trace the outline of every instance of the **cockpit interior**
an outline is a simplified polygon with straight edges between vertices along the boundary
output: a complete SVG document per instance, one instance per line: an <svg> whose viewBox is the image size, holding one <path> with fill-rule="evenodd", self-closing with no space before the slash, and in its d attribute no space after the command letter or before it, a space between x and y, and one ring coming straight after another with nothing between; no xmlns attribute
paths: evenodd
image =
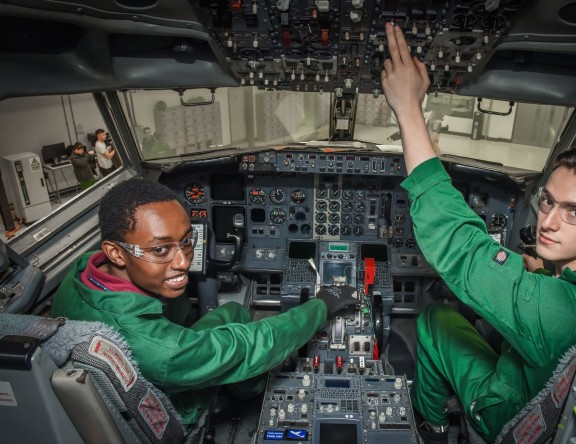
<svg viewBox="0 0 576 444"><path fill-rule="evenodd" d="M409 391L416 360L416 319L423 308L437 301L458 308L498 349L502 337L457 298L426 260L413 230L408 193L400 186L407 174L398 123L384 96L381 83L383 64L390 55L384 26L389 21L401 27L413 56L425 63L431 84L421 109L442 164L471 209L484 222L491 237L509 251L534 255L538 188L545 184L557 155L576 144L576 3L568 0L187 0L77 0L16 0L0 3L0 152L2 236L0 240L0 314L50 318L53 297L76 257L100 249L99 200L116 184L137 177L155 180L174 191L198 234L186 292L198 318L230 301L242 304L256 321L285 312L314 297L322 285L352 287L359 304L331 320L303 347L270 373L265 391L257 399L235 404L223 399L222 416L200 443L419 443ZM107 143L115 147L114 172L106 175L93 167L94 181L84 190L73 174L66 148L78 141L90 149L97 139L96 128L105 128ZM0 370L0 423L28 415L18 404L18 388L8 380L10 370ZM484 442L466 423L451 426L450 443ZM8 437L8 442L34 442L36 417ZM564 433L553 442L572 442L576 435L575 414L564 420ZM61 437L42 431L48 442L64 442ZM156 442L137 434L138 439L117 442ZM8 352L1 351L0 369L4 368ZM84 434L77 442L91 442Z"/></svg>

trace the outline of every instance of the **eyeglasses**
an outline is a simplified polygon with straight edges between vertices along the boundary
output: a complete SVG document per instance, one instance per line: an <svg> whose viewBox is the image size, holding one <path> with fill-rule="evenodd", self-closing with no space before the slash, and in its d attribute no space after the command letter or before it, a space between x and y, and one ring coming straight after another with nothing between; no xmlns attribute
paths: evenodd
<svg viewBox="0 0 576 444"><path fill-rule="evenodd" d="M548 215L552 209L556 206L558 207L558 212L562 220L568 224L572 225L576 225L576 203L562 202L557 202L541 187L540 187L537 195L539 210Z"/></svg>
<svg viewBox="0 0 576 444"><path fill-rule="evenodd" d="M177 251L181 250L186 257L191 258L198 239L198 234L196 230L193 230L192 234L179 242L172 242L151 246L143 247L143 246L116 241L115 242L136 258L153 263L166 263L171 261L175 256Z"/></svg>

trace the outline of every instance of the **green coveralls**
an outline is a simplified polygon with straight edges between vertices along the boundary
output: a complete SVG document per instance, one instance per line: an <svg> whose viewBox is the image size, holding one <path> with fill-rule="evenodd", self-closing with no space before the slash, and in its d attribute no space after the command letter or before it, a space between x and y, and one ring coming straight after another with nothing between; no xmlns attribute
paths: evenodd
<svg viewBox="0 0 576 444"><path fill-rule="evenodd" d="M86 254L78 259L60 286L53 299L52 316L61 316L77 320L100 321L112 327L122 335L129 344L144 376L170 396L185 425L194 424L203 410L211 403L218 386L246 381L231 387L236 394L253 395L264 389L265 380L263 376L255 380L245 381L261 375L279 364L295 350L307 343L326 321L326 304L317 298L284 313L255 322L250 322L249 312L239 304L231 302L209 312L189 328L181 326L189 311L188 298L184 296L166 302L165 306L155 298L132 292L109 292L89 289L80 280L80 274L85 268L91 254Z"/></svg>
<svg viewBox="0 0 576 444"><path fill-rule="evenodd" d="M515 415L546 383L564 352L576 341L576 274L567 268L558 279L525 271L522 256L504 248L489 236L484 222L470 209L458 191L451 186L450 179L439 159L433 158L418 166L401 185L410 193L411 211L416 239L425 257L456 296L488 321L505 338L500 356L493 350L467 320L450 307L438 304L429 307L418 317L418 346L416 371L412 388L412 398L415 408L433 425L446 425L448 421L445 411L446 401L453 391L457 394L467 414L486 441L493 441L505 423Z"/></svg>

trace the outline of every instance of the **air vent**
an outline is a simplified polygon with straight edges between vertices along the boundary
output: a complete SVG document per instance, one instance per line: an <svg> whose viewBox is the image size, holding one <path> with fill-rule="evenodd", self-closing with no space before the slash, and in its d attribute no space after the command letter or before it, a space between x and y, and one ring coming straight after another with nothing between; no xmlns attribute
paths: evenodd
<svg viewBox="0 0 576 444"><path fill-rule="evenodd" d="M567 5L560 9L559 14L560 19L567 23L572 25L576 24L576 3L572 3Z"/></svg>
<svg viewBox="0 0 576 444"><path fill-rule="evenodd" d="M120 6L127 8L134 9L141 9L148 8L154 6L158 3L158 0L116 0L116 3Z"/></svg>

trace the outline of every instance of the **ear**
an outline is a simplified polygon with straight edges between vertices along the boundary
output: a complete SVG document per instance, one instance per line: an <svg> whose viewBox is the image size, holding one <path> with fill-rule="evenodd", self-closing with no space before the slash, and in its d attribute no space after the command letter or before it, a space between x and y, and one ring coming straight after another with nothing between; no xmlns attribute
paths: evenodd
<svg viewBox="0 0 576 444"><path fill-rule="evenodd" d="M125 258L125 254L128 254L124 249L113 242L107 241L102 241L102 250L106 255L110 262L114 265L118 267L124 268L126 265Z"/></svg>

